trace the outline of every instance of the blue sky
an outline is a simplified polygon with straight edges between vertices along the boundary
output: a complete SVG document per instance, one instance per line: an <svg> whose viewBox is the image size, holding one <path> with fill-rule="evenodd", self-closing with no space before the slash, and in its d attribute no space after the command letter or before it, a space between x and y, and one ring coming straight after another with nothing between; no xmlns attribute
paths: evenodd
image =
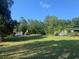
<svg viewBox="0 0 79 59"><path fill-rule="evenodd" d="M44 16L56 16L62 19L71 19L71 18L79 16L79 0L14 0L14 4L11 9L12 13L12 18L15 19L19 20L21 16L22 17L23 15L23 17L33 19L37 19L42 20L46 17Z"/></svg>

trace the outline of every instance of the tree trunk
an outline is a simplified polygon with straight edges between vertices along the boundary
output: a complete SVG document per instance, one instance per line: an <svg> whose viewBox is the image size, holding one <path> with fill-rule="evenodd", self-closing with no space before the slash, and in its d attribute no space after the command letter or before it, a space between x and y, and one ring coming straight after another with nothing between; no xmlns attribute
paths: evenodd
<svg viewBox="0 0 79 59"><path fill-rule="evenodd" d="M0 37L0 42L2 42L2 37Z"/></svg>

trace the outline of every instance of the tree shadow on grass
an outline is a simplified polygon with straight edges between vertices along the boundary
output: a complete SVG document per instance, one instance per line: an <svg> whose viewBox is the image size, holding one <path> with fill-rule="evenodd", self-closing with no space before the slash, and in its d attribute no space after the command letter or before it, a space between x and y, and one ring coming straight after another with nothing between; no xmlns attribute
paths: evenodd
<svg viewBox="0 0 79 59"><path fill-rule="evenodd" d="M79 41L77 40L69 40L55 41L51 40L53 41L46 41L42 42L38 41L33 43L25 44L18 45L9 47L3 47L4 50L1 51L0 49L0 58L2 59L4 56L4 59L79 59Z"/></svg>

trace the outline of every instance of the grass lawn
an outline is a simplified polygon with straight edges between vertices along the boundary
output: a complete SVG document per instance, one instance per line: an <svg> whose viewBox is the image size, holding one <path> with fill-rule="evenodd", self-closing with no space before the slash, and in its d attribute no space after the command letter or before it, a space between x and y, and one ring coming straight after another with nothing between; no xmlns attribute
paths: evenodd
<svg viewBox="0 0 79 59"><path fill-rule="evenodd" d="M60 36L43 36L45 37L37 38L30 38L28 41L28 38L24 38L26 40L20 41L15 41L1 42L0 45L0 59L79 59L79 37L75 37L74 35L74 37ZM23 38L18 38L21 40Z"/></svg>

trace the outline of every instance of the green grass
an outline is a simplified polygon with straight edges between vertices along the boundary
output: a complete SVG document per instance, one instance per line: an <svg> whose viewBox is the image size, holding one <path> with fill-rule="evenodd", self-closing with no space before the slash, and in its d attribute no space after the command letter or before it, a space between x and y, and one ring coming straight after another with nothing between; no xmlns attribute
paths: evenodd
<svg viewBox="0 0 79 59"><path fill-rule="evenodd" d="M12 40L14 39L13 37L11 41L5 42L1 42L0 45L0 59L79 59L79 37L73 36L75 37L63 36L43 36L45 37L36 38L32 37L26 38L28 37L22 37L18 38L16 37L15 36L16 40Z"/></svg>

